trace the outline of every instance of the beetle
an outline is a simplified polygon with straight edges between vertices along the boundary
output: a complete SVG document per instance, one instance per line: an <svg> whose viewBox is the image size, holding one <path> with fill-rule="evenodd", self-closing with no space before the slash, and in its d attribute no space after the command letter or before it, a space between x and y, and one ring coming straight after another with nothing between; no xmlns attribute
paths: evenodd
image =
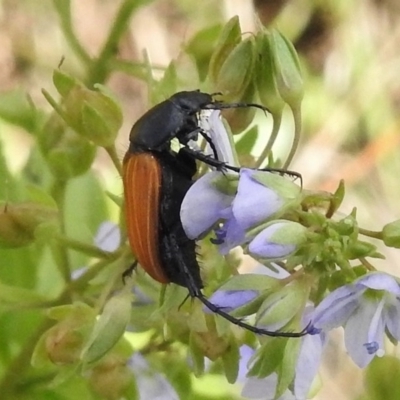
<svg viewBox="0 0 400 400"><path fill-rule="evenodd" d="M180 218L180 208L184 197L193 182L193 178L197 171L196 159L200 160L220 169L227 168L237 171L238 168L225 165L223 161L217 159L215 146L199 126L198 114L203 110L244 107L256 107L266 111L266 107L251 103L225 103L214 101L213 95L197 91L186 91L177 93L147 111L132 127L129 138L130 144L123 161L123 176L126 222L129 242L137 261L153 279L163 284L174 283L187 288L190 296L198 299L213 312L233 323L254 333L272 336L293 337L303 336L306 332L274 332L250 325L230 315L208 300L202 292L203 284L200 274L200 268L196 258L196 243L185 235ZM189 141L197 138L198 134L203 135L213 149L214 157L207 156L199 151L195 151L188 146ZM182 147L176 152L171 149L171 142L174 138L178 139Z"/></svg>

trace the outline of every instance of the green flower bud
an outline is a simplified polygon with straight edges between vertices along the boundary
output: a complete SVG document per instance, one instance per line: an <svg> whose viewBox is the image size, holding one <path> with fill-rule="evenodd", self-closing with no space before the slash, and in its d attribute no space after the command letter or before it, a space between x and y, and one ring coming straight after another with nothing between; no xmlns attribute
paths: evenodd
<svg viewBox="0 0 400 400"><path fill-rule="evenodd" d="M35 239L35 230L42 224L50 221L54 221L57 217L57 210L51 207L45 206L41 204L31 203L23 203L19 204L4 204L0 205L0 247L7 248L12 248L25 246L31 244Z"/></svg>
<svg viewBox="0 0 400 400"><path fill-rule="evenodd" d="M227 96L227 100L238 99L242 98L250 83L255 62L256 52L255 41L253 37L251 37L238 44L232 51L221 66L216 83L216 90Z"/></svg>
<svg viewBox="0 0 400 400"><path fill-rule="evenodd" d="M63 323L59 323L48 331L45 340L45 349L50 360L55 364L60 365L76 363L79 359L83 344L83 337L78 331L73 329L67 324Z"/></svg>
<svg viewBox="0 0 400 400"><path fill-rule="evenodd" d="M53 113L45 125L39 137L39 144L42 152L49 166L51 171L58 179L65 180L78 176L86 172L90 167L94 159L96 153L96 149L94 145L81 137L70 128L66 124L58 114Z"/></svg>
<svg viewBox="0 0 400 400"><path fill-rule="evenodd" d="M382 237L385 244L385 245L389 247L400 248L400 220L399 220L386 224L383 228L382 233Z"/></svg>
<svg viewBox="0 0 400 400"><path fill-rule="evenodd" d="M219 75L220 70L222 65L232 51L241 41L241 31L239 22L239 18L235 16L226 24L221 33L218 39L217 44L210 61L209 68L209 74L213 83L215 84Z"/></svg>
<svg viewBox="0 0 400 400"><path fill-rule="evenodd" d="M281 97L292 109L298 109L301 103L304 94L303 81L298 57L292 43L279 32L274 29L269 37L271 43L271 47L273 50L276 70L275 71L275 77L278 90Z"/></svg>
<svg viewBox="0 0 400 400"><path fill-rule="evenodd" d="M219 336L215 330L210 330L206 332L196 332L192 331L192 335L191 340L194 341L196 346L200 349L204 356L208 357L210 360L215 361L220 357L228 350L229 346L229 338L226 334L223 337Z"/></svg>
<svg viewBox="0 0 400 400"><path fill-rule="evenodd" d="M261 103L269 109L273 115L280 114L285 104L278 90L276 79L276 62L271 39L271 34L267 32L261 32L256 39L257 48L256 71L256 78L258 93Z"/></svg>
<svg viewBox="0 0 400 400"><path fill-rule="evenodd" d="M107 147L111 146L114 142L122 123L122 113L119 106L112 98L101 92L97 91L92 91L82 86L76 86L69 91L65 99L63 106L68 119L67 122L78 134L93 142L97 146Z"/></svg>
<svg viewBox="0 0 400 400"><path fill-rule="evenodd" d="M103 398L113 400L119 399L124 397L123 395L130 385L133 377L124 358L115 354L109 354L94 367L90 373L89 378L89 383L94 391Z"/></svg>
<svg viewBox="0 0 400 400"><path fill-rule="evenodd" d="M238 134L244 131L253 121L256 110L254 107L246 107L242 108L238 108L225 110L223 114L228 123L231 130L232 134ZM241 98L232 99L229 95L229 101L244 103L249 103L253 102L255 94L255 84L251 81Z"/></svg>

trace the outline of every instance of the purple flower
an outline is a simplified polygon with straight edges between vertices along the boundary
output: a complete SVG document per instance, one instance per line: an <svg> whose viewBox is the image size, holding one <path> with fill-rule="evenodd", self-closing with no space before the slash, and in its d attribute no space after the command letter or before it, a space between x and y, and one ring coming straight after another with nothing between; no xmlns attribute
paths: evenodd
<svg viewBox="0 0 400 400"><path fill-rule="evenodd" d="M185 231L189 238L196 239L202 236L218 224L215 243L220 245L221 254L227 254L232 248L250 241L252 237L248 234L249 230L264 223L281 211L288 205L296 201L299 193L299 187L281 176L268 172L242 168L239 175L239 182L234 174L227 175L215 171L205 175L193 184L184 198L181 208L181 220Z"/></svg>
<svg viewBox="0 0 400 400"><path fill-rule="evenodd" d="M336 327L344 326L345 332L345 344L348 352L355 363L362 368L368 365L375 355L381 356L384 354L383 343L385 328L395 340L400 340L400 286L394 277L384 273L377 272L363 276L351 284L338 288L327 296L316 308L312 322L315 333L324 330L329 330Z"/></svg>

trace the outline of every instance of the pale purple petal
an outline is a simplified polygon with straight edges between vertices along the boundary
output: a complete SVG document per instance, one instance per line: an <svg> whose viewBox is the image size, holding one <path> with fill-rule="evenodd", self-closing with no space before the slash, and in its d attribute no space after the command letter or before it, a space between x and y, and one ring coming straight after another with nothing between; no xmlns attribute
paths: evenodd
<svg viewBox="0 0 400 400"><path fill-rule="evenodd" d="M283 206L283 199L274 191L264 186L251 178L255 171L251 169L241 168L237 194L232 205L233 214L244 231L265 221L273 214Z"/></svg>
<svg viewBox="0 0 400 400"><path fill-rule="evenodd" d="M199 125L204 132L208 135L215 147L217 153L218 159L232 166L237 166L236 159L234 153L234 149L231 142L230 137L221 118L221 110L203 110L200 114ZM205 153L215 156L209 144L206 145Z"/></svg>
<svg viewBox="0 0 400 400"><path fill-rule="evenodd" d="M180 216L183 227L187 236L191 239L197 239L210 230L215 223L221 218L221 214L225 209L230 207L233 197L222 193L216 189L212 183L214 179L221 176L221 172L214 171L204 175L191 186L184 199L181 206Z"/></svg>
<svg viewBox="0 0 400 400"><path fill-rule="evenodd" d="M358 305L358 300L365 290L358 290L352 285L347 285L337 289L331 293L316 307L312 323L315 328L329 330L344 324L349 317Z"/></svg>
<svg viewBox="0 0 400 400"><path fill-rule="evenodd" d="M296 373L294 381L294 394L296 395L296 399L306 399L312 383L318 371L321 359L322 351L324 344L324 335L308 335L303 338L298 359L296 366Z"/></svg>
<svg viewBox="0 0 400 400"><path fill-rule="evenodd" d="M274 373L269 376L261 379L253 377L248 379L243 387L241 395L245 398L252 399L273 400L275 397L275 393L278 380L277 374ZM283 396L276 400L296 400L293 394L286 390Z"/></svg>
<svg viewBox="0 0 400 400"><path fill-rule="evenodd" d="M359 279L355 282L357 285L361 285L371 289L378 290L384 290L393 294L396 296L400 296L400 287L397 281L391 276L385 273L373 273L366 275Z"/></svg>
<svg viewBox="0 0 400 400"><path fill-rule="evenodd" d="M374 301L365 301L357 308L349 318L345 326L345 345L349 354L355 363L361 368L363 368L368 365L370 361L374 358L375 354L369 354L366 345L371 342L369 336L371 324L378 306L378 303ZM382 331L376 331L374 336L380 348L382 348L383 336L383 324L379 324L376 328Z"/></svg>
<svg viewBox="0 0 400 400"><path fill-rule="evenodd" d="M239 225L233 216L224 223L223 228L225 232L224 242L219 246L219 250L222 255L226 255L229 251L235 247L243 244L246 240L245 236L245 232Z"/></svg>
<svg viewBox="0 0 400 400"><path fill-rule="evenodd" d="M239 349L240 355L239 368L237 381L243 381L247 374L248 370L248 365L251 358L254 354L255 350L249 346L247 345L242 345Z"/></svg>
<svg viewBox="0 0 400 400"><path fill-rule="evenodd" d="M250 253L259 257L273 259L284 258L288 256L296 250L296 245L292 244L280 244L274 243L271 238L275 232L281 228L286 224L284 223L278 223L271 225L258 234L249 244L249 251Z"/></svg>
<svg viewBox="0 0 400 400"><path fill-rule="evenodd" d="M385 320L386 326L391 335L397 340L400 341L400 303L397 297L393 303L386 306L385 313Z"/></svg>
<svg viewBox="0 0 400 400"><path fill-rule="evenodd" d="M246 304L253 300L258 296L259 292L255 290L217 290L208 300L226 312L229 312ZM204 305L204 311L209 313L213 312Z"/></svg>
<svg viewBox="0 0 400 400"><path fill-rule="evenodd" d="M95 236L94 241L95 245L100 249L104 251L111 252L115 251L120 245L121 239L121 235L120 230L118 225L110 221L106 221L101 223Z"/></svg>

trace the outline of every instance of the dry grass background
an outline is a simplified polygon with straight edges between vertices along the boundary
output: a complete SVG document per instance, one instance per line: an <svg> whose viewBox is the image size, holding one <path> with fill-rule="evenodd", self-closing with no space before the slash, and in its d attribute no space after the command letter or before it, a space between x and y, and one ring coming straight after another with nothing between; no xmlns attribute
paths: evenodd
<svg viewBox="0 0 400 400"><path fill-rule="evenodd" d="M265 22L272 21L295 43L303 61L306 90L303 109L304 123L302 142L292 168L302 173L307 188L333 191L341 178L345 180L347 193L343 208L344 214L356 206L360 223L364 228L378 230L386 223L399 217L400 125L399 113L400 99L400 4L397 0L321 1L314 0L270 1L220 0L184 1L160 0L138 10L131 22L129 32L122 41L119 51L122 57L131 60L140 60L143 47L148 50L151 60L155 65L166 66L171 59L178 56L183 43L201 28L239 15L243 31L251 32L256 28L255 14ZM51 88L51 73L65 56L63 68L79 76L82 72L80 62L72 53L60 28L58 17L50 0L2 0L0 4L0 92L20 87L27 91L37 105L48 107L40 92L42 87ZM344 399L356 399L363 389L363 374L345 355L340 331L330 337L321 373L323 388L315 398L319 400ZM72 0L74 25L77 35L90 55L95 56L101 48L119 3L113 0ZM117 145L122 155L129 127L146 108L146 88L142 83L122 73L115 73L107 84L117 95L123 106L125 122ZM18 171L28 154L30 138L24 131L0 120L0 138L5 144L8 158L14 171ZM107 158L100 153L95 167L103 177L107 185L114 187L116 176L110 170ZM397 251L385 251L388 259L379 266L398 275L400 264Z"/></svg>

